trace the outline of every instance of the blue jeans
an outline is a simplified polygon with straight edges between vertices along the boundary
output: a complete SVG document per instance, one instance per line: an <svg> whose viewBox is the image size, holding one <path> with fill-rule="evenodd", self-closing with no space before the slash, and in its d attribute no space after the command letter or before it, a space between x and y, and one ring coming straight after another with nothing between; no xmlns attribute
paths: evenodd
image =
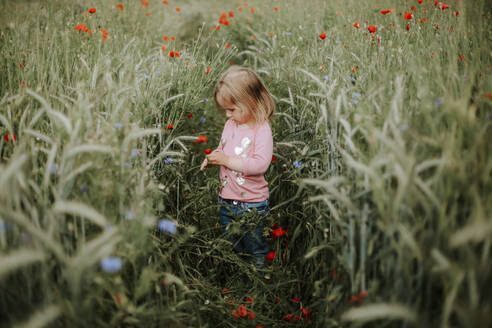
<svg viewBox="0 0 492 328"><path fill-rule="evenodd" d="M234 200L224 199L219 196L218 202L220 206L219 215L220 223L222 231L226 233L226 237L233 245L235 251L239 253L244 253L252 255L253 262L256 267L261 268L266 266L266 255L270 252L264 234L264 229L266 225L266 217L269 213L269 199L261 202L243 202ZM233 222L239 220L239 217L246 212L250 212L256 209L259 214L254 223L241 225L241 234L228 233L228 225Z"/></svg>

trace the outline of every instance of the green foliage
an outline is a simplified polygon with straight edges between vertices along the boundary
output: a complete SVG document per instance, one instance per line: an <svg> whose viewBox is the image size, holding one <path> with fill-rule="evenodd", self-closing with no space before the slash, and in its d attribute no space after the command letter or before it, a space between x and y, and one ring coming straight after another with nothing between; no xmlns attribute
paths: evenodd
<svg viewBox="0 0 492 328"><path fill-rule="evenodd" d="M247 327L307 326L326 327L488 327L491 323L491 280L492 200L491 119L492 101L490 9L485 1L450 1L448 10L438 9L433 2L400 2L258 1L184 1L165 5L158 1L122 1L123 11L105 1L0 1L0 317L4 326ZM256 69L277 102L273 127L276 159L265 174L270 188L270 225L265 232L275 256L268 270L257 270L240 254L235 253L218 226L218 168L199 171L204 149L217 146L225 119L217 112L213 102L214 83L231 62ZM176 233L159 230L161 219L178 225ZM122 261L112 270L102 261L110 256ZM274 224L289 232L273 239ZM228 16L229 26L217 24L222 12ZM412 10L416 18L405 22L402 14ZM199 134L208 136L207 143L197 143ZM369 25L377 25L376 34L366 32ZM75 30L82 23L93 33ZM179 51L180 57L170 57L170 51ZM245 222L255 221L255 216L241 218ZM241 304L249 311L241 317ZM382 16L384 8L396 11ZM109 32L106 41L100 29Z"/></svg>

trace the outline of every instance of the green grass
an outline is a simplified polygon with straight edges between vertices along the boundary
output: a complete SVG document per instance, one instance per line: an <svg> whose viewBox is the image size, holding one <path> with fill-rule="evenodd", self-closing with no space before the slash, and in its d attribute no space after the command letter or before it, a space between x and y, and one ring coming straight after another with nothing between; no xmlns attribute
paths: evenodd
<svg viewBox="0 0 492 328"><path fill-rule="evenodd" d="M165 5L156 0L141 9L139 1L121 1L123 12L107 1L4 1L0 1L0 290L1 326L106 327L273 327L309 325L319 327L488 327L492 321L490 312L492 220L491 170L492 58L490 21L492 14L487 1L449 1L447 10L436 9L433 1L370 2L350 1L247 1L179 1ZM270 187L271 221L290 233L269 243L277 253L269 280L232 252L218 228L217 192L219 187L217 167L199 173L204 149L216 147L225 120L213 106L213 85L231 62L257 70L276 101L276 115L272 123L275 160L265 175ZM103 271L100 261L109 255L122 259L122 268L113 273ZM178 233L170 235L157 229L158 221L167 218L177 223ZM230 25L216 30L220 13L234 11ZM235 318L232 311L243 303L256 316ZM74 30L78 24L85 24L92 34ZM413 21L402 19L416 5ZM199 134L208 136L207 143L196 143ZM312 310L309 323L300 309ZM378 26L374 36L366 31L369 25ZM108 31L109 39L103 42L100 28ZM171 49L180 52L180 58L169 58ZM16 141L6 141L2 136L16 134ZM288 313L302 320L283 320ZM91 6L97 9L95 15L86 13ZM382 16L381 9L397 10ZM176 40L163 41L164 34Z"/></svg>

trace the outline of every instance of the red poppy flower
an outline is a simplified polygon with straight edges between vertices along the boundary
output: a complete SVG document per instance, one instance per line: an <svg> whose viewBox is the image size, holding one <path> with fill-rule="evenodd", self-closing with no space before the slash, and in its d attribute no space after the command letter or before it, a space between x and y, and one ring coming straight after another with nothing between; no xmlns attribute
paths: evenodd
<svg viewBox="0 0 492 328"><path fill-rule="evenodd" d="M243 11L243 8L242 7L238 7L237 10L241 12Z"/></svg>
<svg viewBox="0 0 492 328"><path fill-rule="evenodd" d="M462 56L458 56L458 60L461 62L466 59L466 56L464 55L460 55Z"/></svg>
<svg viewBox="0 0 492 328"><path fill-rule="evenodd" d="M170 50L169 55L171 58L177 57L175 58L179 57L179 52L175 51L171 51Z"/></svg>
<svg viewBox="0 0 492 328"><path fill-rule="evenodd" d="M442 2L439 2L435 1L435 7L436 5L439 9L444 10L449 8L449 7L446 3Z"/></svg>
<svg viewBox="0 0 492 328"><path fill-rule="evenodd" d="M371 24L368 28L368 31L371 33L375 33L376 31L376 26L372 25Z"/></svg>
<svg viewBox="0 0 492 328"><path fill-rule="evenodd" d="M167 36L163 36L163 40L166 41L170 40L168 39L170 38L166 35Z"/></svg>
<svg viewBox="0 0 492 328"><path fill-rule="evenodd" d="M249 318L250 320L254 320L256 317L255 313L251 311L249 311Z"/></svg>
<svg viewBox="0 0 492 328"><path fill-rule="evenodd" d="M279 299L277 297L275 300L275 303L279 303Z"/></svg>
<svg viewBox="0 0 492 328"><path fill-rule="evenodd" d="M181 8L179 7L177 7L175 8L176 12L180 12L181 10Z"/></svg>
<svg viewBox="0 0 492 328"><path fill-rule="evenodd" d="M408 32L410 28L410 24L407 23L406 28L406 29Z"/></svg>
<svg viewBox="0 0 492 328"><path fill-rule="evenodd" d="M80 31L87 32L88 30L87 26L84 24L78 24L75 29L76 31Z"/></svg>
<svg viewBox="0 0 492 328"><path fill-rule="evenodd" d="M143 7L146 7L150 5L150 2L147 0L140 0L140 3L141 1Z"/></svg>
<svg viewBox="0 0 492 328"><path fill-rule="evenodd" d="M413 19L413 13L411 12L405 12L404 17L402 17L406 20L409 20Z"/></svg>
<svg viewBox="0 0 492 328"><path fill-rule="evenodd" d="M102 39L103 41L107 40L109 35L107 31L103 29L100 30L102 34Z"/></svg>
<svg viewBox="0 0 492 328"><path fill-rule="evenodd" d="M293 317L293 315L289 313L283 316L285 317L281 318L285 321L292 321Z"/></svg>
<svg viewBox="0 0 492 328"><path fill-rule="evenodd" d="M422 4L423 0L418 0L418 3L421 4Z"/></svg>
<svg viewBox="0 0 492 328"><path fill-rule="evenodd" d="M6 142L12 141L16 141L17 139L16 140L16 136L17 135L13 134L12 135L8 133L4 135L3 138Z"/></svg>
<svg viewBox="0 0 492 328"><path fill-rule="evenodd" d="M163 0L162 3L162 4L167 5L168 5L168 1L167 0Z"/></svg>
<svg viewBox="0 0 492 328"><path fill-rule="evenodd" d="M256 12L255 11L255 10L252 6L250 9L251 14L252 13Z"/></svg>
<svg viewBox="0 0 492 328"><path fill-rule="evenodd" d="M188 118L192 118L193 116L193 114L191 113L187 115Z"/></svg>
<svg viewBox="0 0 492 328"><path fill-rule="evenodd" d="M96 8L91 8L87 11L91 14L96 13Z"/></svg>
<svg viewBox="0 0 492 328"><path fill-rule="evenodd" d="M225 48L230 48L230 44L228 43L226 43L225 46Z"/></svg>
<svg viewBox="0 0 492 328"><path fill-rule="evenodd" d="M232 311L233 318L234 317L236 319L238 319L240 317L238 313L234 308Z"/></svg>
<svg viewBox="0 0 492 328"><path fill-rule="evenodd" d="M211 70L211 68L209 67L207 67L206 71L207 75Z"/></svg>
<svg viewBox="0 0 492 328"><path fill-rule="evenodd" d="M233 11L229 11L228 15L229 13L229 17L235 17L235 13Z"/></svg>
<svg viewBox="0 0 492 328"><path fill-rule="evenodd" d="M276 161L276 159L277 159L275 155L272 155L271 163L272 161L272 163Z"/></svg>
<svg viewBox="0 0 492 328"><path fill-rule="evenodd" d="M203 135L199 135L201 136L198 136L197 143L207 142L208 141L207 136Z"/></svg>
<svg viewBox="0 0 492 328"><path fill-rule="evenodd" d="M455 14L457 16L459 16L459 11L456 11Z"/></svg>
<svg viewBox="0 0 492 328"><path fill-rule="evenodd" d="M246 298L246 303L252 304L253 302L253 300L249 297Z"/></svg>
<svg viewBox="0 0 492 328"><path fill-rule="evenodd" d="M492 93L490 92L489 92L484 96L487 98L492 100Z"/></svg>
<svg viewBox="0 0 492 328"><path fill-rule="evenodd" d="M368 293L364 291L362 291L359 293L359 297L364 298L368 296Z"/></svg>
<svg viewBox="0 0 492 328"><path fill-rule="evenodd" d="M395 10L393 9L386 9L388 10L383 10L382 9L381 14L386 15L386 14L395 12Z"/></svg>
<svg viewBox="0 0 492 328"><path fill-rule="evenodd" d="M124 11L124 7L123 4L117 4L116 7L122 11Z"/></svg>
<svg viewBox="0 0 492 328"><path fill-rule="evenodd" d="M162 47L163 52L164 51L166 50L166 46L164 44Z"/></svg>
<svg viewBox="0 0 492 328"><path fill-rule="evenodd" d="M240 305L237 310L237 311L239 315L239 316L243 317L247 316L249 312L245 306L244 305Z"/></svg>
<svg viewBox="0 0 492 328"><path fill-rule="evenodd" d="M307 316L312 313L312 309L307 309L302 307L301 310L302 314L305 316Z"/></svg>
<svg viewBox="0 0 492 328"><path fill-rule="evenodd" d="M279 238L277 237L282 237L283 235L288 233L288 231L283 230L282 227L280 227L278 228L273 230L271 234L272 234L274 239Z"/></svg>
<svg viewBox="0 0 492 328"><path fill-rule="evenodd" d="M358 29L360 28L360 24L357 22L356 21L353 25L353 27L354 27Z"/></svg>
<svg viewBox="0 0 492 328"><path fill-rule="evenodd" d="M436 24L436 29L439 29L439 24Z"/></svg>
<svg viewBox="0 0 492 328"><path fill-rule="evenodd" d="M276 12L280 10L280 8L278 7L274 7L274 11L276 11Z"/></svg>
<svg viewBox="0 0 492 328"><path fill-rule="evenodd" d="M323 40L326 38L326 33L321 33L320 35L319 33L319 38Z"/></svg>
<svg viewBox="0 0 492 328"><path fill-rule="evenodd" d="M169 129L173 129L175 127L171 124L170 124L166 127Z"/></svg>
<svg viewBox="0 0 492 328"><path fill-rule="evenodd" d="M349 300L350 303L356 302L361 303L362 301L362 299L360 297L356 296L352 296Z"/></svg>
<svg viewBox="0 0 492 328"><path fill-rule="evenodd" d="M301 301L299 299L294 297L294 298L291 299L291 301L295 303L299 303Z"/></svg>
<svg viewBox="0 0 492 328"><path fill-rule="evenodd" d="M268 261L269 262L270 262L275 258L276 254L277 253L273 251L269 253L266 257Z"/></svg>
<svg viewBox="0 0 492 328"><path fill-rule="evenodd" d="M204 150L204 153L208 155L209 154L213 151L209 148L208 148Z"/></svg>

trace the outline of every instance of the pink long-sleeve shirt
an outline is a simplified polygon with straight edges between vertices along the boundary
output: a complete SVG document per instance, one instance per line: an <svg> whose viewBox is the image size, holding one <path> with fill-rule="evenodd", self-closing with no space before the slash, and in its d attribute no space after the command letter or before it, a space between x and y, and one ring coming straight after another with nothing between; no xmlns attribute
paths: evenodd
<svg viewBox="0 0 492 328"><path fill-rule="evenodd" d="M267 121L253 129L246 126L239 126L233 119L229 119L225 124L219 145L214 151L218 151L230 156L242 159L243 172L238 172L230 169L224 166L220 166L219 174L221 185L220 193L219 194L222 198L248 202L260 202L269 198L269 191L268 184L264 178L264 174L268 168L271 162L273 150L273 140L271 128Z"/></svg>

